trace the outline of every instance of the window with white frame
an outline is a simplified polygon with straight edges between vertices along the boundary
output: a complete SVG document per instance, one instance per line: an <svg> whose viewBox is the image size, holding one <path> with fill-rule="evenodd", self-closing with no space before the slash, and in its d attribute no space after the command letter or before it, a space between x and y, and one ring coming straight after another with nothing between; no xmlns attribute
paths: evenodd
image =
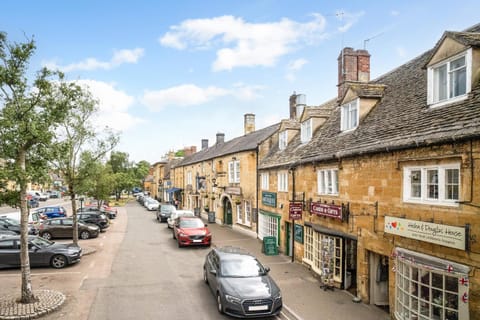
<svg viewBox="0 0 480 320"><path fill-rule="evenodd" d="M467 268L462 267L458 270L459 265L448 264L445 260L444 263L445 268L441 269L439 264L431 265L423 256L420 263L415 259L408 259L405 257L399 257L396 259L395 286L395 313L396 319L406 320L409 319L440 319L444 320L457 319L469 319L468 302L468 277ZM454 271L448 271L449 267Z"/></svg>
<svg viewBox="0 0 480 320"><path fill-rule="evenodd" d="M188 171L186 177L186 181L187 185L193 185L192 180L193 182L192 177L192 172L190 171Z"/></svg>
<svg viewBox="0 0 480 320"><path fill-rule="evenodd" d="M288 192L288 172L286 171L282 171L284 172L279 172L277 176L278 176L278 182L277 180L278 186L278 191L281 192Z"/></svg>
<svg viewBox="0 0 480 320"><path fill-rule="evenodd" d="M470 73L471 75L472 53L470 49L460 54L452 57L428 68L428 104L442 104L442 102L447 102L459 100L465 98L467 93L470 92L471 86Z"/></svg>
<svg viewBox="0 0 480 320"><path fill-rule="evenodd" d="M341 131L346 131L354 129L358 126L359 118L359 98L341 106Z"/></svg>
<svg viewBox="0 0 480 320"><path fill-rule="evenodd" d="M259 239L262 240L266 236L275 236L277 240L277 243L279 243L279 224L280 216L269 215L265 214L259 214L258 219L259 219L258 224L259 222L259 232L258 230Z"/></svg>
<svg viewBox="0 0 480 320"><path fill-rule="evenodd" d="M244 223L249 226L250 224L251 226L251 205L250 201L244 201L245 206L244 215Z"/></svg>
<svg viewBox="0 0 480 320"><path fill-rule="evenodd" d="M311 140L312 136L312 119L309 119L301 123L301 142L304 143L305 143Z"/></svg>
<svg viewBox="0 0 480 320"><path fill-rule="evenodd" d="M415 167L404 167L404 182L403 180L404 193L403 198L405 202L409 202L444 205L457 205L460 198L460 164L452 164L448 165L442 165Z"/></svg>
<svg viewBox="0 0 480 320"><path fill-rule="evenodd" d="M317 170L317 178L318 194L329 195L338 195L338 169L323 169L321 170Z"/></svg>
<svg viewBox="0 0 480 320"><path fill-rule="evenodd" d="M264 190L268 190L269 188L269 173L262 173L261 176L261 189Z"/></svg>
<svg viewBox="0 0 480 320"><path fill-rule="evenodd" d="M241 204L237 204L236 206L237 216L237 223L241 224L243 223L243 219L242 208Z"/></svg>
<svg viewBox="0 0 480 320"><path fill-rule="evenodd" d="M287 146L288 140L288 132L285 130L279 133L279 148L280 150L284 150Z"/></svg>
<svg viewBox="0 0 480 320"><path fill-rule="evenodd" d="M229 183L240 183L240 161L236 160L229 162L228 171L229 169L228 175L229 179Z"/></svg>

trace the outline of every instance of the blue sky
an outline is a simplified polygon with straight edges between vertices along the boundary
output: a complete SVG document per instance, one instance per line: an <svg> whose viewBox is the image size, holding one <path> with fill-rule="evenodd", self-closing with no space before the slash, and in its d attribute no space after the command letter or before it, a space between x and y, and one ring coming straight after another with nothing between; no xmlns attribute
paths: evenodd
<svg viewBox="0 0 480 320"><path fill-rule="evenodd" d="M120 132L121 141L117 150L129 153L130 160L156 162L169 151L191 146L201 147L201 139L209 139L209 146L214 145L217 133L224 133L227 140L243 135L243 115L250 112L256 114L256 128L260 129L288 117L288 99L293 92L306 94L307 105L318 105L336 96L337 72L337 59L342 47L366 48L371 55L371 80L388 72L434 46L445 30L460 31L480 22L480 2L467 0L456 2L439 0L369 1L313 1L309 0L217 1L206 0L198 1L112 1L108 0L48 1L4 0L0 12L0 31L6 31L9 41L22 42L34 37L38 49L31 63L32 71L44 66L65 71L68 79L87 84L101 105L97 118L100 128L107 125Z"/></svg>

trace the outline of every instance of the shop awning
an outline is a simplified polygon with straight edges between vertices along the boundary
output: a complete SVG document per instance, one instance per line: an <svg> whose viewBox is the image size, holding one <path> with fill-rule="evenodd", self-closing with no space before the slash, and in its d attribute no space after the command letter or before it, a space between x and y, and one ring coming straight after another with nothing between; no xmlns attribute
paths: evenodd
<svg viewBox="0 0 480 320"><path fill-rule="evenodd" d="M183 189L179 188L173 187L174 188L170 188L165 191L168 193L174 193Z"/></svg>

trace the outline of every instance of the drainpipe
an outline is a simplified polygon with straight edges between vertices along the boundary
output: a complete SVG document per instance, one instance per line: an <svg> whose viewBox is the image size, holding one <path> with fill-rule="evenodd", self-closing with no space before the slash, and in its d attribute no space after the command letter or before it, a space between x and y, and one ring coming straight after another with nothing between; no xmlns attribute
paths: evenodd
<svg viewBox="0 0 480 320"><path fill-rule="evenodd" d="M260 189L259 186L259 171L258 167L259 163L259 149L257 144L256 153L256 196L255 198L257 215L256 220L256 231L255 229L257 240L258 238L259 218L259 199L258 194Z"/></svg>
<svg viewBox="0 0 480 320"><path fill-rule="evenodd" d="M292 219L292 225L291 236L290 238L292 242L292 255L291 262L295 262L295 242L294 237L295 231L295 221L296 220ZM290 169L292 176L292 200L295 201L296 201L295 194L295 167L291 168Z"/></svg>

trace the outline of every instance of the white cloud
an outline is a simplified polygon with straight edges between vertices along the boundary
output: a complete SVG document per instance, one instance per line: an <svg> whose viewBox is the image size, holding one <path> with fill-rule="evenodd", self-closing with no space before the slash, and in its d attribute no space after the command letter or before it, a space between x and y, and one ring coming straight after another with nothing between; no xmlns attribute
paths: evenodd
<svg viewBox="0 0 480 320"><path fill-rule="evenodd" d="M224 96L228 94L227 90L217 87L211 86L204 89L192 84L185 84L183 85L156 91L145 91L142 100L143 103L152 110L159 110L164 107L172 105L179 106L189 106L202 104L212 100L218 97Z"/></svg>
<svg viewBox="0 0 480 320"><path fill-rule="evenodd" d="M64 72L68 72L80 70L85 70L89 71L98 69L102 69L107 70L117 67L122 64L129 63L137 63L144 53L144 49L140 48L136 48L132 50L126 49L119 50L114 52L113 56L110 61L104 62L98 60L94 58L88 58L82 61L63 66L59 65L56 61L48 61L43 63L47 68L52 69L58 69Z"/></svg>
<svg viewBox="0 0 480 320"><path fill-rule="evenodd" d="M184 49L188 48L201 49L212 47L217 47L216 59L212 65L213 71L231 70L236 67L269 66L275 65L279 58L297 49L303 45L315 43L324 38L325 18L319 14L313 14L311 22L301 23L285 18L277 22L265 23L249 23L240 18L232 16L224 16L207 19L197 19L185 20L179 25L170 27L170 31L163 35L159 40L162 45L178 49Z"/></svg>
<svg viewBox="0 0 480 320"><path fill-rule="evenodd" d="M343 24L338 29L339 33L344 33L348 31L354 24L358 22L358 21L365 13L364 11L356 12L357 13L352 13L344 11L338 11L336 14L337 19Z"/></svg>
<svg viewBox="0 0 480 320"><path fill-rule="evenodd" d="M175 106L182 107L200 105L225 96L232 96L240 100L253 100L262 96L258 93L265 87L261 86L248 85L241 83L235 83L231 89L211 86L205 88L199 87L193 84L185 84L160 90L152 91L148 90L144 92L141 102L153 111L158 111L169 106Z"/></svg>
<svg viewBox="0 0 480 320"><path fill-rule="evenodd" d="M302 69L304 65L308 63L308 60L302 58L291 61L287 66L287 72L285 76L286 79L290 81L294 81L296 78L296 72L297 72Z"/></svg>
<svg viewBox="0 0 480 320"><path fill-rule="evenodd" d="M87 87L91 93L93 97L99 101L99 109L93 121L96 126L103 128L106 126L115 130L122 131L143 122L143 120L133 116L128 113L128 109L132 106L135 101L135 99L124 92L119 90L112 84L94 80L77 80L76 83Z"/></svg>

